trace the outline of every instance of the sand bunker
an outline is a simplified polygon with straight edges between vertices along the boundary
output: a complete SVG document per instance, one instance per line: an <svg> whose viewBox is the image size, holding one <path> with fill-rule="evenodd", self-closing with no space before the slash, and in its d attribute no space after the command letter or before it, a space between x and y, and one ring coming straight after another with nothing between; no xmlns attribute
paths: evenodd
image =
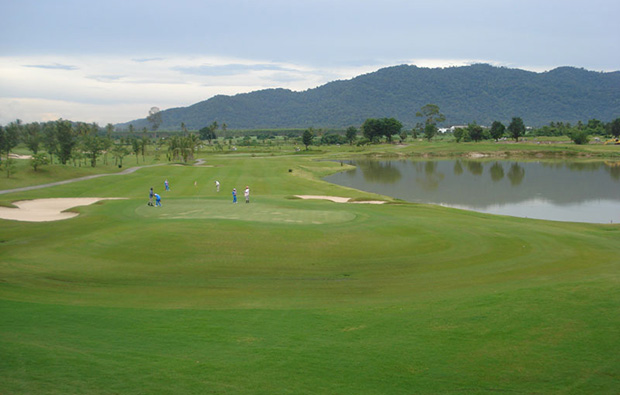
<svg viewBox="0 0 620 395"><path fill-rule="evenodd" d="M387 202L383 201L351 201L351 198L331 196L308 195L296 195L296 197L303 199L316 199L329 200L333 202L340 203L349 203L370 204L383 204Z"/></svg>
<svg viewBox="0 0 620 395"><path fill-rule="evenodd" d="M32 156L30 155L22 155L11 153L10 155L9 153L9 158L16 159L32 159Z"/></svg>
<svg viewBox="0 0 620 395"><path fill-rule="evenodd" d="M120 198L51 198L47 199L42 199L18 201L13 203L17 208L0 207L0 218L10 220L33 222L42 222L63 220L76 217L79 213L67 212L62 212L73 207L90 205L101 200L115 200Z"/></svg>

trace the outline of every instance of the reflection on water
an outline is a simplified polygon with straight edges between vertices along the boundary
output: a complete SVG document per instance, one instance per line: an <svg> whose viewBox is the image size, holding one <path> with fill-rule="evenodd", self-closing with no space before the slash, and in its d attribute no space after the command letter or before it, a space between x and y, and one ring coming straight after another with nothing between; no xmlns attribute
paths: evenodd
<svg viewBox="0 0 620 395"><path fill-rule="evenodd" d="M416 177L416 182L428 190L435 190L439 187L440 183L444 178L444 174L437 171L437 166L436 162L432 161L428 161L423 164L424 171L423 173L419 173L417 179Z"/></svg>
<svg viewBox="0 0 620 395"><path fill-rule="evenodd" d="M466 163L467 168L472 175L474 175L479 176L483 174L484 168L482 163L478 161L467 160Z"/></svg>
<svg viewBox="0 0 620 395"><path fill-rule="evenodd" d="M509 179L512 186L517 186L521 184L525 175L525 171L522 166L521 166L517 163L513 163L510 167L510 169L507 176Z"/></svg>
<svg viewBox="0 0 620 395"><path fill-rule="evenodd" d="M490 171L491 179L495 182L501 181L504 177L504 171L503 167L499 162L495 162L490 168Z"/></svg>
<svg viewBox="0 0 620 395"><path fill-rule="evenodd" d="M364 179L369 182L373 182L383 184L388 184L398 182L402 176L398 167L391 161L381 161L367 160L365 161L358 161L357 164L358 168L361 169Z"/></svg>
<svg viewBox="0 0 620 395"><path fill-rule="evenodd" d="M337 184L381 194L412 202L437 204L496 214L567 221L603 223L620 222L620 162L539 162L458 160L396 161L379 161L369 160L350 162L358 167L354 170L329 176L326 180Z"/></svg>

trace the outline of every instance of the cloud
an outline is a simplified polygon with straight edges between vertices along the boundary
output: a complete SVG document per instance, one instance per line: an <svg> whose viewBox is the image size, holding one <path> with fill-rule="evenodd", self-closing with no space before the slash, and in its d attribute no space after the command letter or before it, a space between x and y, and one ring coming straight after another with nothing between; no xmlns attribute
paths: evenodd
<svg viewBox="0 0 620 395"><path fill-rule="evenodd" d="M124 78L126 76L122 75L91 75L85 77L96 81L103 82L111 82L118 81Z"/></svg>
<svg viewBox="0 0 620 395"><path fill-rule="evenodd" d="M287 88L293 90L304 90L327 82L325 75L334 75L333 71L314 69L301 65L260 61L248 59L196 56L175 56L140 58L147 61L138 61L134 58L118 56L80 55L59 56L0 57L0 103L4 108L0 115L0 124L6 124L18 117L26 122L63 118L104 124L124 122L145 116L153 105L163 109L191 105L218 95L231 95L269 88Z"/></svg>
<svg viewBox="0 0 620 395"><path fill-rule="evenodd" d="M210 76L230 76L255 71L292 71L277 64L236 64L213 65L185 66L180 66L173 68L173 69L185 74L203 75Z"/></svg>
<svg viewBox="0 0 620 395"><path fill-rule="evenodd" d="M30 65L23 65L23 67L32 68L36 68L54 70L78 70L78 67L74 66L55 63L56 64Z"/></svg>
<svg viewBox="0 0 620 395"><path fill-rule="evenodd" d="M162 57L152 57L150 58L135 58L131 60L138 63L144 63L148 62L161 61L166 59Z"/></svg>

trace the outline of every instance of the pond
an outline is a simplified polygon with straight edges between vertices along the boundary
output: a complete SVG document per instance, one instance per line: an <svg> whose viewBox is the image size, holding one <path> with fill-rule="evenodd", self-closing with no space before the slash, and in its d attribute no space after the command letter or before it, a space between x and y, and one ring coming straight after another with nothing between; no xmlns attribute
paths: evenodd
<svg viewBox="0 0 620 395"><path fill-rule="evenodd" d="M548 220L595 223L620 223L620 162L593 161L524 161L456 159L452 160L360 160L347 162L357 168L325 177L326 181L340 185L388 196L406 201L441 205L487 213Z"/></svg>

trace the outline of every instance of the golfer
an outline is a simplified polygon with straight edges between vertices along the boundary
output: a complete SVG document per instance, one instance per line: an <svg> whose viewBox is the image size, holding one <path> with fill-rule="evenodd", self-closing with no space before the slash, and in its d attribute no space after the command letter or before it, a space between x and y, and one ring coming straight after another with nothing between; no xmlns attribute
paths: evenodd
<svg viewBox="0 0 620 395"><path fill-rule="evenodd" d="M153 200L154 194L153 187L150 188L149 197L149 201L148 205L151 206L155 205L153 204Z"/></svg>
<svg viewBox="0 0 620 395"><path fill-rule="evenodd" d="M165 187L165 189L166 191L170 191L169 184L168 180L166 179L164 183Z"/></svg>
<svg viewBox="0 0 620 395"><path fill-rule="evenodd" d="M156 200L156 207L162 207L161 200L161 198L159 194L155 193L154 195Z"/></svg>
<svg viewBox="0 0 620 395"><path fill-rule="evenodd" d="M232 193L233 199L233 203L237 204L237 193L235 188L234 187Z"/></svg>
<svg viewBox="0 0 620 395"><path fill-rule="evenodd" d="M246 203L249 203L249 199L250 191L249 186L246 186L246 188L244 192L245 199Z"/></svg>
<svg viewBox="0 0 620 395"><path fill-rule="evenodd" d="M216 188L216 192L219 192L220 186L219 180L218 182L216 179L215 184Z"/></svg>

